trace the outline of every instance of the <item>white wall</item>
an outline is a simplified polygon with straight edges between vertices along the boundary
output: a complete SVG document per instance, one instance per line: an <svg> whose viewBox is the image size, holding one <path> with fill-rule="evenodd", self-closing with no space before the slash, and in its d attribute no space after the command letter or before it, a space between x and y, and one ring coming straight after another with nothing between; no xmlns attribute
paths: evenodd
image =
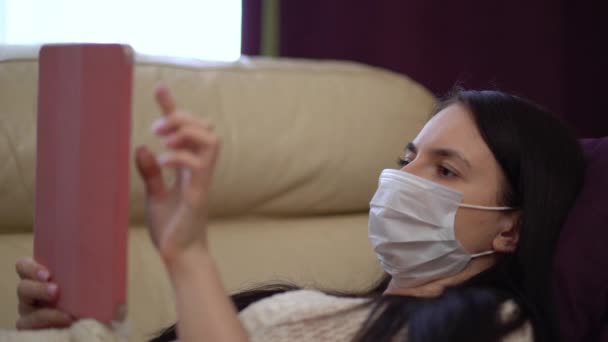
<svg viewBox="0 0 608 342"><path fill-rule="evenodd" d="M100 0L0 0L0 42L11 44L53 42L117 42L131 44L137 51L156 54L192 57L214 60L234 60L240 56L241 26L241 0Z"/></svg>

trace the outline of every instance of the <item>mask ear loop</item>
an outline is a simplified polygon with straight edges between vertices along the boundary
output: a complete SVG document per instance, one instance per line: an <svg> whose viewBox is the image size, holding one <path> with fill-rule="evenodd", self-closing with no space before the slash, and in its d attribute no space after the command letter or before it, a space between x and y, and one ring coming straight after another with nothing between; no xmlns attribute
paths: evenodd
<svg viewBox="0 0 608 342"><path fill-rule="evenodd" d="M467 204L460 204L459 207L469 208L473 209L486 210L505 211L510 210L516 210L517 208L505 206L500 207L484 206L475 205ZM475 258L495 253L495 251L491 250L487 251L474 254L471 255L471 258Z"/></svg>
<svg viewBox="0 0 608 342"><path fill-rule="evenodd" d="M487 251L474 254L471 255L471 258L475 258L487 255L494 254L495 252L494 250L491 250Z"/></svg>
<svg viewBox="0 0 608 342"><path fill-rule="evenodd" d="M506 211L509 210L516 210L517 208L505 206L498 207L486 206L475 205L467 204L459 204L459 207L470 208L472 209L487 210Z"/></svg>

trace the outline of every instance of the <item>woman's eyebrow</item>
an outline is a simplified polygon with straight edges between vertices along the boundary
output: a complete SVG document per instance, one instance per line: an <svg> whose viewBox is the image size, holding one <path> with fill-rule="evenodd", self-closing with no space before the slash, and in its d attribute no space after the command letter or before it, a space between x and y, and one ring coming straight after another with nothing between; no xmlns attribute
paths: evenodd
<svg viewBox="0 0 608 342"><path fill-rule="evenodd" d="M436 148L438 149L433 149L429 152L436 156L447 158L453 158L458 159L464 163L470 170L472 164L459 152L455 150L446 148ZM416 154L418 153L418 148L413 142L409 142L406 146L406 151L410 151Z"/></svg>
<svg viewBox="0 0 608 342"><path fill-rule="evenodd" d="M463 162L467 168L471 169L471 163L459 152L455 150L451 149L445 149L442 148L438 149L432 149L431 153L437 156L448 158L457 159Z"/></svg>

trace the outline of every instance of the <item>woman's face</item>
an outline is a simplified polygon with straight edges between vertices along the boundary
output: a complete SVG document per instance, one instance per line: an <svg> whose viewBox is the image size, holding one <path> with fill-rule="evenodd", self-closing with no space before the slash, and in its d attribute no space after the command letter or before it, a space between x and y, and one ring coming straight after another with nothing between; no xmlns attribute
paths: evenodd
<svg viewBox="0 0 608 342"><path fill-rule="evenodd" d="M401 170L422 177L458 191L464 194L463 203L486 206L503 206L498 202L501 197L505 177L497 161L479 133L473 118L464 105L454 103L436 114L423 128L415 139L409 144L402 158L407 163ZM458 208L455 221L455 234L457 239L468 252L475 253L491 250L502 252L508 252L513 250L517 241L517 233L515 227L517 218L515 211L492 211L464 208Z"/></svg>

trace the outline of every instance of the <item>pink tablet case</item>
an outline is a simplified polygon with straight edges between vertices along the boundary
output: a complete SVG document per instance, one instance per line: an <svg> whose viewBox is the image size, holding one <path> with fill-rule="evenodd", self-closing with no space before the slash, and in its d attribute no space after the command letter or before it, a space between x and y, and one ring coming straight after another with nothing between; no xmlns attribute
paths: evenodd
<svg viewBox="0 0 608 342"><path fill-rule="evenodd" d="M39 62L36 189L34 228L34 258L50 269L53 281L60 287L59 308L79 318L88 317L107 322L123 318L126 311L126 272L130 143L132 70L133 61L132 50L127 46L108 44L71 44L67 45L46 45L41 48Z"/></svg>

